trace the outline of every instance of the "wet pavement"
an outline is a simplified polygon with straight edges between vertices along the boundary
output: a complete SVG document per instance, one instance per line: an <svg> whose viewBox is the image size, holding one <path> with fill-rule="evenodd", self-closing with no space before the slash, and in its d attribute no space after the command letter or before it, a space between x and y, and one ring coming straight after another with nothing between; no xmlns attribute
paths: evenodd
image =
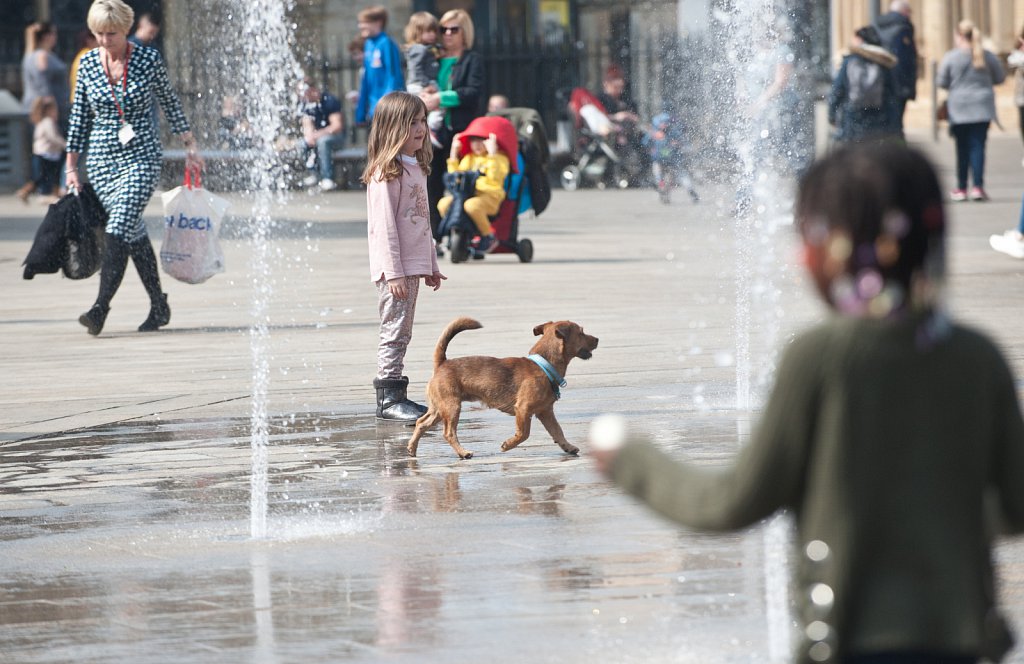
<svg viewBox="0 0 1024 664"><path fill-rule="evenodd" d="M789 629L772 608L788 596L774 585L785 522L733 535L713 536L682 530L655 518L597 478L585 458L565 457L538 426L530 440L507 454L498 450L513 424L506 415L466 405L459 432L473 459L460 462L436 430L422 439L418 459L405 456L410 428L374 422L372 411L376 324L375 293L365 274L364 201L358 192L299 198L274 213L283 223L273 241L268 539L249 539L251 369L249 319L252 278L245 225L224 238L229 271L199 286L165 282L174 314L167 330L145 336L133 330L146 314L145 297L134 273L127 277L101 337L89 338L75 321L95 295L96 278L76 283L51 274L21 281L19 266L42 211L0 196L0 369L0 663L81 662L766 662L778 655ZM430 375L432 345L446 322L458 315L474 315L486 327L456 336L448 354L524 355L534 324L570 317L602 340L592 360L572 362L556 413L570 441L580 444L592 417L614 409L642 422L666 449L708 464L729 458L749 428L749 414L737 412L737 282L751 285L751 384L760 391L779 343L822 313L796 266L792 230L740 239L726 216L728 195L706 184L702 204L659 205L654 191L556 193L548 213L522 226L535 245L536 261L526 266L507 254L464 265L441 264L449 279L438 293L422 291L407 366L414 398ZM1019 375L1024 375L1024 344L1017 333L1024 264L988 250L987 236L1015 225L1020 202L1020 148L1016 139L993 137L989 159L991 203L954 206L952 310L1000 340ZM1024 630L1024 544L1011 541L998 549L1006 603L1017 630ZM947 139L934 152L948 177L953 148ZM738 264L755 273L737 279ZM1008 661L1024 662L1021 648Z"/></svg>
<svg viewBox="0 0 1024 664"><path fill-rule="evenodd" d="M469 417L462 436L481 456L462 463L437 453L410 460L403 450L408 431L363 416L327 417L274 424L268 542L248 541L248 444L245 421L142 422L10 444L3 449L5 486L18 486L0 504L6 518L0 543L5 559L0 594L3 651L21 662L88 661L168 662L168 651L184 661L704 661L734 651L733 661L759 661L741 643L758 641L761 588L756 571L761 555L756 534L715 539L676 532L634 510L593 476L585 461L562 456L553 445L527 446L506 455L494 454L493 430L509 421L481 413ZM708 639L671 628L683 622L718 636Z"/></svg>

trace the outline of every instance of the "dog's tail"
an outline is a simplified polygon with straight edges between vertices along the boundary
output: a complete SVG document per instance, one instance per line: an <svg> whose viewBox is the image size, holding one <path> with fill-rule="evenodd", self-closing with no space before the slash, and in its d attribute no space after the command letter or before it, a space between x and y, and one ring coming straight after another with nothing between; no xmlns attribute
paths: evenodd
<svg viewBox="0 0 1024 664"><path fill-rule="evenodd" d="M468 317L461 317L454 320L445 328L440 337L436 346L434 356L434 369L436 369L447 360L446 351L449 344L455 335L462 331L482 328L482 325L477 321Z"/></svg>

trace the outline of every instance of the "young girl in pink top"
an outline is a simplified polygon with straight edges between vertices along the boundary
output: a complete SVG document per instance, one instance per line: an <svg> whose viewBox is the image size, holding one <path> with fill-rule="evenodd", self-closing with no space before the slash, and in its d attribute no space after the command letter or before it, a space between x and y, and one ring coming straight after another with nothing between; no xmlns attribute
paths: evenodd
<svg viewBox="0 0 1024 664"><path fill-rule="evenodd" d="M410 341L420 278L436 291L446 277L439 271L431 228L426 182L432 156L431 143L427 140L426 107L419 98L404 92L392 92L381 98L375 108L368 140L368 163L361 179L367 186L368 233L371 280L377 285L379 297L380 329L377 376L374 381L377 401L376 416L381 419L413 421L426 412L426 407L407 399L408 378L402 375L405 354Z"/></svg>

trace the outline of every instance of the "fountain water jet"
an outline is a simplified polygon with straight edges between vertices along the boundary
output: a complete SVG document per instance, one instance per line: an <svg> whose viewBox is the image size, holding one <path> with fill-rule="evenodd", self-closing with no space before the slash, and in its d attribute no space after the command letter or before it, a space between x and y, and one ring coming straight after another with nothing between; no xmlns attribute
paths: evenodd
<svg viewBox="0 0 1024 664"><path fill-rule="evenodd" d="M231 0L223 6L213 0L207 0L211 5L208 15L227 21L224 30L240 38L223 40L221 31L215 31L217 41L207 51L219 55L221 61L211 63L216 69L211 75L209 93L243 99L242 112L251 130L249 139L241 149L245 152L242 169L236 173L236 184L245 187L252 203L246 224L251 237L250 267L252 284L250 343L253 375L250 420L252 459L250 487L250 535L254 540L267 538L268 446L269 442L268 405L270 378L270 301L274 290L275 268L269 242L274 224L270 212L273 202L284 202L287 190L287 166L277 145L278 140L292 130L284 122L295 105L295 84L301 80L302 71L292 52L293 26L287 14L292 8L291 0ZM220 100L214 99L207 102L216 105Z"/></svg>
<svg viewBox="0 0 1024 664"><path fill-rule="evenodd" d="M808 17L797 17L788 0L758 0L754 2L716 2L707 40L699 44L696 59L703 60L713 82L710 93L698 102L706 124L730 156L734 169L729 174L731 200L720 201L724 227L733 235L735 276L734 340L735 344L735 400L737 436L742 445L749 439L751 414L761 406L775 367L781 318L779 309L781 270L776 248L778 228L789 229L790 177L811 152L803 139L810 133L800 126L810 114L809 89L800 89L807 80L800 68L808 65L797 53L806 51L795 26ZM789 518L783 514L768 521L756 546L762 564L768 660L774 662L788 660L791 637L788 560L792 526ZM719 168L708 163L709 172Z"/></svg>

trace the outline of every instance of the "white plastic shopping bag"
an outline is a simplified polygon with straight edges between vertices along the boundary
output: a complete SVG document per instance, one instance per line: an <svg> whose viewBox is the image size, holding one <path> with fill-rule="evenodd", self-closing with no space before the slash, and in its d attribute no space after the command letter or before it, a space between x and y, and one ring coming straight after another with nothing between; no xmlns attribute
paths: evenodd
<svg viewBox="0 0 1024 664"><path fill-rule="evenodd" d="M220 223L229 206L227 201L202 188L200 173L186 170L183 185L162 194L165 225L165 234L160 253L161 264L165 272L176 279L191 284L201 283L225 269L224 258L218 239Z"/></svg>

